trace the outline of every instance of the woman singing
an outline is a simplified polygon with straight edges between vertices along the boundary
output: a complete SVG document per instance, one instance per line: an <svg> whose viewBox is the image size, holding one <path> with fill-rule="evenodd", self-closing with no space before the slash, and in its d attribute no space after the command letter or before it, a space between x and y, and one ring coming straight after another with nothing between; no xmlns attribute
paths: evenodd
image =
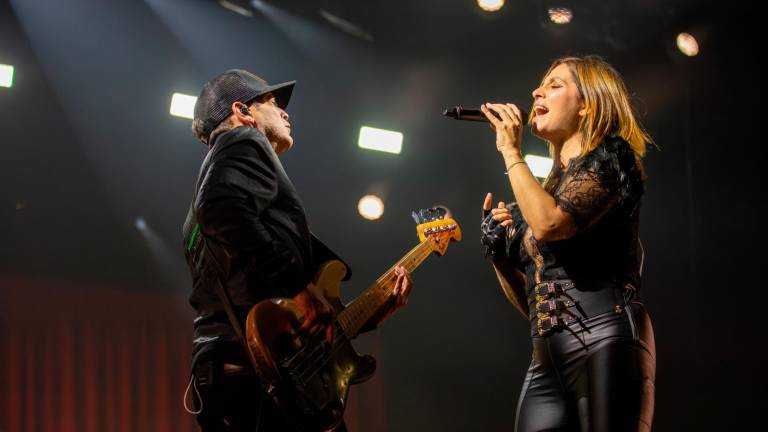
<svg viewBox="0 0 768 432"><path fill-rule="evenodd" d="M651 429L654 403L655 347L650 319L638 297L640 266L638 231L640 202L644 187L642 158L650 139L632 112L623 80L615 69L597 56L560 58L551 65L538 88L533 91L533 107L529 121L534 135L548 142L555 165L542 187L521 156L521 132L524 122L516 105L484 103L482 109L496 131L496 146L503 158L516 203L491 209L492 196L489 192L483 207L487 214L482 224L482 239L507 297L531 322L533 354L517 407L515 431L646 431Z"/></svg>

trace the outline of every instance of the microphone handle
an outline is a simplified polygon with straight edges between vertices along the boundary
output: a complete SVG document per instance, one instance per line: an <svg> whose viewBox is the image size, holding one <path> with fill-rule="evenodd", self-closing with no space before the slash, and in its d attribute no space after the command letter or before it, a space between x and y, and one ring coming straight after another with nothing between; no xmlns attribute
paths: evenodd
<svg viewBox="0 0 768 432"><path fill-rule="evenodd" d="M489 123L489 121L483 112L478 108L465 108L457 105L456 107L444 110L443 115L449 117L459 120L483 122ZM520 109L522 120L525 125L528 120L528 115L525 110Z"/></svg>

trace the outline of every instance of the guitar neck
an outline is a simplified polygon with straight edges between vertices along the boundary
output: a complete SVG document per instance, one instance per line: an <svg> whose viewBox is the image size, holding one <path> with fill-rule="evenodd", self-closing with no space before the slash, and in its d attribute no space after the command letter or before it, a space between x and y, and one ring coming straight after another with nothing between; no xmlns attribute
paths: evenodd
<svg viewBox="0 0 768 432"><path fill-rule="evenodd" d="M350 303L337 317L337 322L349 339L357 335L362 326L372 318L389 300L394 289L396 279L395 268L401 266L411 273L431 254L432 250L429 243L432 239L428 239L417 245L381 276L362 294Z"/></svg>

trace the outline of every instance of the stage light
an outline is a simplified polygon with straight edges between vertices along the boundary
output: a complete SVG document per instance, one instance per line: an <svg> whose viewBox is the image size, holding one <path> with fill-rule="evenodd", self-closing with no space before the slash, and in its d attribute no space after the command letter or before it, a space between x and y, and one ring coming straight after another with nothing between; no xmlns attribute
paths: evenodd
<svg viewBox="0 0 768 432"><path fill-rule="evenodd" d="M685 55L691 57L697 55L699 51L698 43L694 36L688 33L680 33L676 39L677 46L680 51Z"/></svg>
<svg viewBox="0 0 768 432"><path fill-rule="evenodd" d="M370 42L375 42L374 36L358 25L350 21L344 19L330 12L320 9L320 15L332 25L341 31L365 41Z"/></svg>
<svg viewBox="0 0 768 432"><path fill-rule="evenodd" d="M358 144L360 148L374 150L396 154L400 153L402 148L403 134L399 132L363 126L360 130Z"/></svg>
<svg viewBox="0 0 768 432"><path fill-rule="evenodd" d="M504 0L477 0L478 6L483 10L487 12L495 12L500 10L504 5Z"/></svg>
<svg viewBox="0 0 768 432"><path fill-rule="evenodd" d="M250 10L242 6L226 0L220 0L219 3L221 6L231 11L243 16L248 17L253 17L254 13Z"/></svg>
<svg viewBox="0 0 768 432"><path fill-rule="evenodd" d="M567 24L571 22L573 17L573 13L572 10L566 7L553 7L548 9L549 17L552 23L559 24Z"/></svg>
<svg viewBox="0 0 768 432"><path fill-rule="evenodd" d="M189 119L193 119L194 109L197 97L178 93L173 93L170 109L170 114L175 116Z"/></svg>
<svg viewBox="0 0 768 432"><path fill-rule="evenodd" d="M12 87L13 83L14 67L11 65L0 64L0 87L4 87L8 88Z"/></svg>
<svg viewBox="0 0 768 432"><path fill-rule="evenodd" d="M530 154L523 157L534 176L540 178L546 178L551 170L553 165L553 161L551 158L533 155Z"/></svg>
<svg viewBox="0 0 768 432"><path fill-rule="evenodd" d="M138 217L135 221L135 225L138 230L142 231L146 230L147 226L146 222L142 217Z"/></svg>
<svg viewBox="0 0 768 432"><path fill-rule="evenodd" d="M358 205L358 210L361 216L366 219L370 220L374 220L379 219L382 215L384 211L384 204L382 200L378 197L374 195L365 195L359 200Z"/></svg>

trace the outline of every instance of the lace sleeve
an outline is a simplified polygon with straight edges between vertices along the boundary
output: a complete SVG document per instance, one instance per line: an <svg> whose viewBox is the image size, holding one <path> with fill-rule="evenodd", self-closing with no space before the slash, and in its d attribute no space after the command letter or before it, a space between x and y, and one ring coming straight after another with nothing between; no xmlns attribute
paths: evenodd
<svg viewBox="0 0 768 432"><path fill-rule="evenodd" d="M573 161L574 165L567 172L554 193L555 202L573 218L574 226L578 232L587 229L613 209L628 202L638 202L642 192L642 176L635 161L634 154L625 141L614 138L605 142L584 157Z"/></svg>

